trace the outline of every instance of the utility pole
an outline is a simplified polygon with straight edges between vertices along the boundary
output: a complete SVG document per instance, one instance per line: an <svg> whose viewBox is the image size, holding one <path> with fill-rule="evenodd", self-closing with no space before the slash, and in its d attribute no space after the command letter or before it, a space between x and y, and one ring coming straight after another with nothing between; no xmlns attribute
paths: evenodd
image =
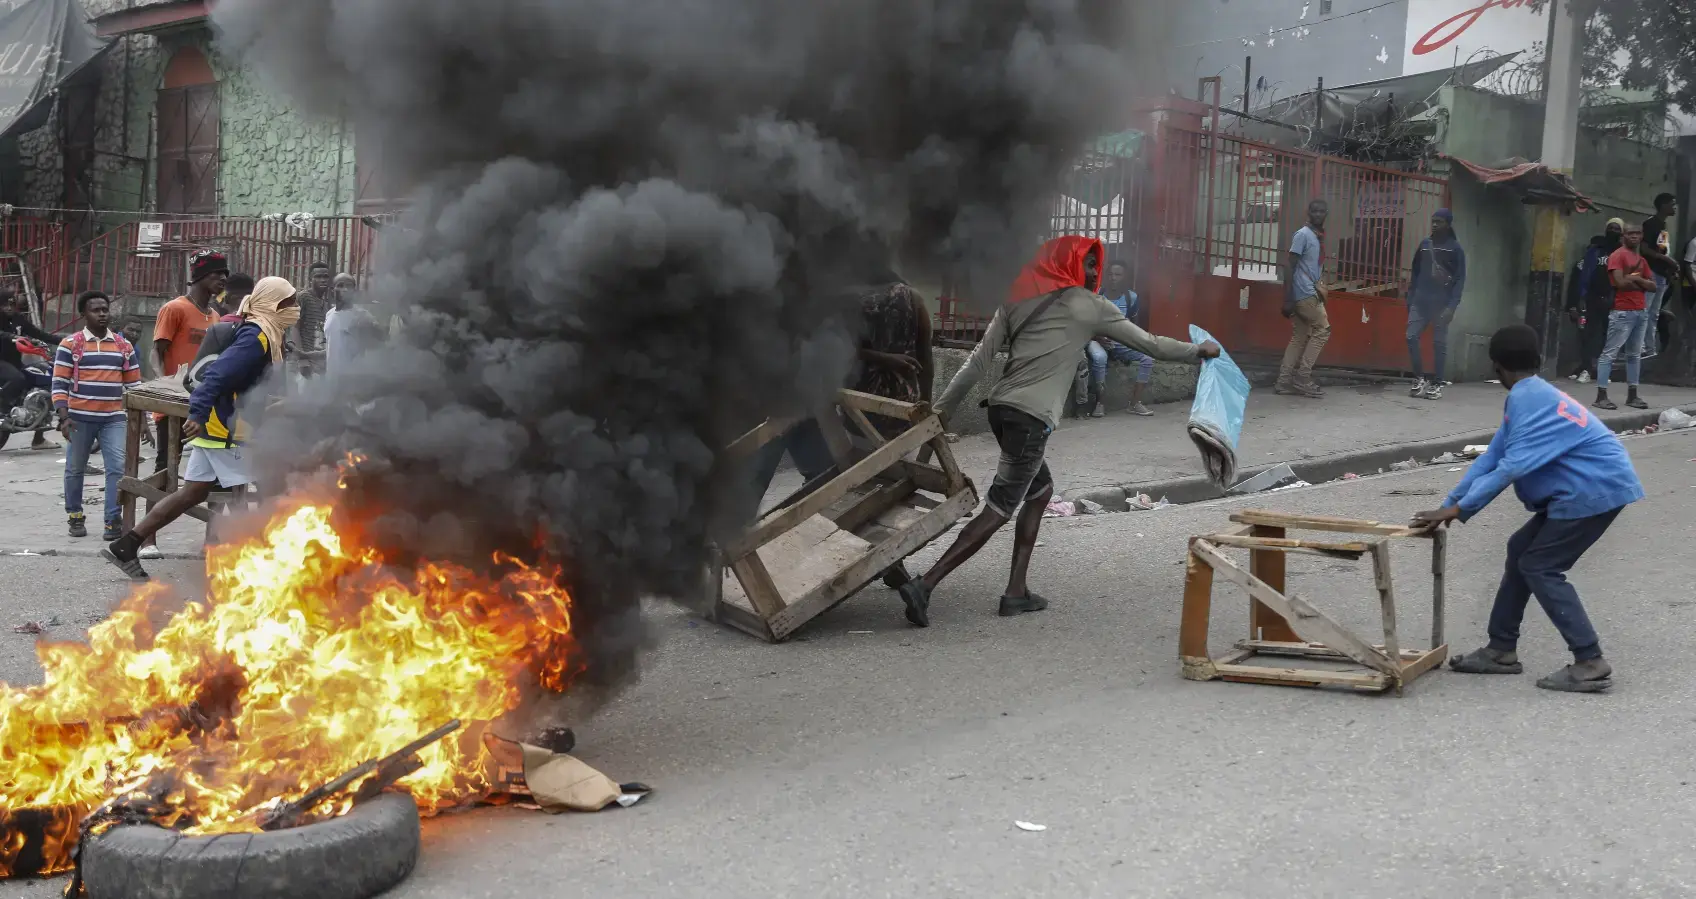
<svg viewBox="0 0 1696 899"><path fill-rule="evenodd" d="M1547 7L1550 18L1549 41L1546 48L1545 118L1540 159L1552 172L1568 177L1572 176L1576 147L1581 88L1584 25L1595 8L1596 0L1550 0ZM1557 205L1537 206L1533 245L1530 291L1526 308L1526 321L1541 334L1543 351L1543 377L1552 379L1557 373L1564 291L1567 266L1566 252L1570 222L1570 212Z"/></svg>

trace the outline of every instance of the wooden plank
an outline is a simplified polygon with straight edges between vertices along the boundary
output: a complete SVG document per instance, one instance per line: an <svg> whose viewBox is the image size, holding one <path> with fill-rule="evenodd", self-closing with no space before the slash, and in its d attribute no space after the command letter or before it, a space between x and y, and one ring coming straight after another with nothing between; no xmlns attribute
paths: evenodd
<svg viewBox="0 0 1696 899"><path fill-rule="evenodd" d="M146 392L131 390L125 396L125 409L130 410L162 414L174 418L186 418L188 414L188 401L186 396L180 398L168 397Z"/></svg>
<svg viewBox="0 0 1696 899"><path fill-rule="evenodd" d="M844 405L842 407L846 415L874 446L880 446L887 442L879 430L873 425L864 412L854 406Z"/></svg>
<svg viewBox="0 0 1696 899"><path fill-rule="evenodd" d="M948 499L895 539L879 545L873 550L804 597L793 602L770 622L774 636L780 640L785 639L809 621L828 610L879 576L887 569L936 538L974 508L978 501L975 491L967 490Z"/></svg>
<svg viewBox="0 0 1696 899"><path fill-rule="evenodd" d="M850 562L863 556L873 548L871 544L822 516L815 516L756 551L772 578L772 583L784 605L808 593L834 575Z"/></svg>
<svg viewBox="0 0 1696 899"><path fill-rule="evenodd" d="M1344 654L1321 643L1295 642L1296 643L1252 640L1242 640L1235 644L1236 648L1262 655L1308 658L1326 660L1348 660ZM1403 662L1417 661L1426 654L1428 650L1405 649L1401 651L1400 657ZM1384 650L1384 646L1374 645L1373 649Z"/></svg>
<svg viewBox="0 0 1696 899"><path fill-rule="evenodd" d="M181 456L183 448L182 423L184 419L172 417L166 419L166 436L169 449L165 471L166 476L164 486L165 493L175 492L180 486Z"/></svg>
<svg viewBox="0 0 1696 899"><path fill-rule="evenodd" d="M852 439L834 405L820 408L815 416L821 435L829 450L833 461L840 470L847 470L861 457L853 444Z"/></svg>
<svg viewBox="0 0 1696 899"><path fill-rule="evenodd" d="M1263 537L1220 534L1207 536L1210 543L1235 547L1271 549L1287 553L1299 553L1351 560L1357 560L1371 550L1371 545L1363 542L1332 543Z"/></svg>
<svg viewBox="0 0 1696 899"><path fill-rule="evenodd" d="M119 489L124 494L145 499L154 504L161 502L169 493L133 477L125 477L120 480ZM184 513L202 522L211 523L213 513L204 505L195 505Z"/></svg>
<svg viewBox="0 0 1696 899"><path fill-rule="evenodd" d="M770 419L752 429L735 440L724 449L724 454L733 458L750 454L784 434L800 420L796 419Z"/></svg>
<svg viewBox="0 0 1696 899"><path fill-rule="evenodd" d="M919 461L921 465L927 461L924 456L926 451L934 451L936 459L947 479L948 488L943 495L953 495L966 487L968 481L959 467L945 436L938 436L921 451Z"/></svg>
<svg viewBox="0 0 1696 899"><path fill-rule="evenodd" d="M126 434L125 445L126 453L124 471L125 479L135 479L139 473L141 447L143 430L150 426L145 413L138 410L129 410L126 414ZM121 520L123 528L127 532L133 529L136 523L136 494L123 490L120 480L120 496Z"/></svg>
<svg viewBox="0 0 1696 899"><path fill-rule="evenodd" d="M950 478L943 470L927 466L908 460L901 460L892 468L902 476L916 484L919 489L944 496L950 496L959 491L951 488Z"/></svg>
<svg viewBox="0 0 1696 899"><path fill-rule="evenodd" d="M1402 684L1410 683L1418 677L1443 664L1448 654L1448 646L1444 644L1420 654L1420 658L1411 663L1404 663L1402 670Z"/></svg>
<svg viewBox="0 0 1696 899"><path fill-rule="evenodd" d="M1381 693L1391 689L1392 681L1388 675L1351 672L1341 672L1313 669L1277 668L1254 665L1234 664L1216 665L1220 679L1232 682L1311 687L1334 686L1365 692Z"/></svg>
<svg viewBox="0 0 1696 899"><path fill-rule="evenodd" d="M900 435L794 505L769 514L726 550L727 558L738 559L771 541L784 532L828 508L849 491L869 481L897 461L905 454L940 433L940 424L934 417Z"/></svg>
<svg viewBox="0 0 1696 899"><path fill-rule="evenodd" d="M1399 640L1396 631L1396 611L1391 564L1388 540L1380 540L1372 548L1375 583L1380 596L1382 622L1384 630L1384 641L1385 653L1392 659L1400 659Z"/></svg>
<svg viewBox="0 0 1696 899"><path fill-rule="evenodd" d="M768 621L783 610L783 601L772 582L770 575L757 553L751 553L734 562L731 566L741 587L758 615Z"/></svg>
<svg viewBox="0 0 1696 899"><path fill-rule="evenodd" d="M1250 638L1280 641L1296 641L1300 638L1284 619L1262 603L1251 599L1250 612ZM1250 550L1250 573L1282 595L1286 589L1286 559L1282 552L1267 550ZM1250 535L1266 539L1277 540L1286 538L1286 531L1280 527L1255 526L1250 528Z"/></svg>
<svg viewBox="0 0 1696 899"><path fill-rule="evenodd" d="M770 630L763 619L753 612L739 607L721 599L714 608L714 620L720 623L726 624L767 642L775 642Z"/></svg>
<svg viewBox="0 0 1696 899"><path fill-rule="evenodd" d="M857 531L912 494L918 487L911 480L903 479L874 490L860 499L842 513L832 516L838 527L848 531Z"/></svg>
<svg viewBox="0 0 1696 899"><path fill-rule="evenodd" d="M866 413L871 413L898 420L914 423L929 415L931 410L928 405L922 403L914 404L852 390L842 389L839 393L838 400L841 405Z"/></svg>
<svg viewBox="0 0 1696 899"><path fill-rule="evenodd" d="M1184 678L1195 680L1208 680L1213 678L1211 661L1208 652L1208 636L1211 608L1211 595L1214 573L1208 562L1193 551L1200 538L1191 538L1191 549L1186 562L1186 571L1178 648Z"/></svg>
<svg viewBox="0 0 1696 899"><path fill-rule="evenodd" d="M1370 534L1387 537L1426 537L1430 535L1425 530L1385 524L1381 522L1320 516L1302 516L1263 510L1242 510L1231 515L1230 520L1238 523L1279 528L1288 528L1349 533Z"/></svg>
<svg viewBox="0 0 1696 899"><path fill-rule="evenodd" d="M1432 535L1433 612L1431 646L1436 647L1445 644L1445 578L1447 531L1443 528L1437 528Z"/></svg>
<svg viewBox="0 0 1696 899"><path fill-rule="evenodd" d="M1392 677L1399 677L1399 665L1384 653L1375 649L1298 596L1285 597L1255 576L1240 568L1205 541L1192 542L1192 551L1208 562L1216 573L1236 583L1279 615L1308 633L1301 636L1308 642L1319 642L1339 651L1354 661Z"/></svg>

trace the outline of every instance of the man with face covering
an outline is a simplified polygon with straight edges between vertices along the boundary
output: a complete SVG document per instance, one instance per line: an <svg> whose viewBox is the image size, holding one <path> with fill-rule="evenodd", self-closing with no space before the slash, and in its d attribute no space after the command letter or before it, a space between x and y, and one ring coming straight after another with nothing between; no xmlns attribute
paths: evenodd
<svg viewBox="0 0 1696 899"><path fill-rule="evenodd" d="M930 595L946 576L981 549L997 530L1018 515L1009 581L1000 601L999 614L1005 617L1046 609L1047 601L1027 588L1026 575L1042 517L1053 490L1053 480L1044 459L1046 442L1060 416L1081 354L1092 340L1104 337L1160 360L1188 361L1218 357L1221 347L1211 342L1199 345L1151 335L1132 323L1113 303L1096 293L1105 253L1100 240L1069 235L1047 242L1023 270L972 355L936 404L944 419L951 418L963 397L988 373L996 352L1005 351L1009 357L985 404L1001 453L999 467L982 512L972 520L928 573L899 587L910 623L927 628Z"/></svg>
<svg viewBox="0 0 1696 899"><path fill-rule="evenodd" d="M247 319L237 327L233 341L197 377L182 430L190 451L182 470L183 486L151 509L145 519L104 549L101 555L136 580L149 578L136 557L141 544L188 510L205 501L215 487L239 488L253 483L253 472L243 444L249 427L240 418L239 406L272 369L282 364L285 333L299 321L300 314L294 286L282 278L270 277L260 280L242 308ZM249 412L257 411L263 400L246 403Z"/></svg>

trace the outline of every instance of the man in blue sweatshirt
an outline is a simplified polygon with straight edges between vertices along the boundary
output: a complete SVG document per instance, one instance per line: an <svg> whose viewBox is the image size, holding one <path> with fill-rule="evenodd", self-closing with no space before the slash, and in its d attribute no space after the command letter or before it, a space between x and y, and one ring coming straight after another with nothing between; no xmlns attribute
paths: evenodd
<svg viewBox="0 0 1696 899"><path fill-rule="evenodd" d="M1431 236L1420 244L1413 261L1408 298L1408 324L1406 335L1415 381L1410 392L1411 396L1434 400L1441 399L1446 361L1448 328L1461 300L1466 278L1466 256L1453 231L1453 214L1445 208L1436 211L1431 218ZM1422 334L1428 328L1432 331L1433 369L1429 379L1424 373L1420 343Z"/></svg>
<svg viewBox="0 0 1696 899"><path fill-rule="evenodd" d="M190 450L182 471L183 485L154 506L139 524L110 543L100 554L136 581L150 578L137 559L140 546L190 509L206 501L215 488L243 489L253 485L255 476L244 448L251 416L264 408L264 396L255 396L264 378L284 362L284 334L300 320L297 294L291 283L280 277L262 278L244 304L245 321L235 329L233 341L197 373L182 431ZM243 416L244 405L251 415Z"/></svg>
<svg viewBox="0 0 1696 899"><path fill-rule="evenodd" d="M1582 405L1540 378L1540 339L1531 327L1519 323L1497 331L1488 348L1497 377L1509 392L1503 421L1485 453L1475 462L1439 510L1418 513L1412 520L1415 527L1434 527L1471 519L1510 484L1534 516L1508 541L1506 566L1488 623L1488 646L1450 659L1450 668L1466 674L1520 674L1523 669L1516 655L1521 623L1530 597L1535 596L1572 651L1575 663L1536 682L1538 687L1567 692L1600 692L1611 687L1611 666L1603 659L1599 639L1566 572L1599 540L1626 506L1645 497L1627 452L1616 436Z"/></svg>

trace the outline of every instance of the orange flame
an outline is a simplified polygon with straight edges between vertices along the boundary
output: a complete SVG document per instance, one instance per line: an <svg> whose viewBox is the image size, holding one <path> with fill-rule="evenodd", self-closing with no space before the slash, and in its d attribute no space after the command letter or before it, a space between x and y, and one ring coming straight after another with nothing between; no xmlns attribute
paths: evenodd
<svg viewBox="0 0 1696 899"><path fill-rule="evenodd" d="M172 824L195 834L252 831L259 813L415 739L449 720L490 722L517 706L526 677L558 691L575 671L569 600L558 567L532 568L510 558L496 558L504 574L494 580L453 565L429 564L401 573L336 530L329 506L298 502L275 515L261 537L208 553L208 598L166 615L167 590L154 584L140 588L82 644L40 644L44 684L21 689L0 683L0 875L69 868L80 816L112 797L168 777ZM450 738L419 753L423 767L403 782L426 810L465 800L487 787L475 743Z"/></svg>

